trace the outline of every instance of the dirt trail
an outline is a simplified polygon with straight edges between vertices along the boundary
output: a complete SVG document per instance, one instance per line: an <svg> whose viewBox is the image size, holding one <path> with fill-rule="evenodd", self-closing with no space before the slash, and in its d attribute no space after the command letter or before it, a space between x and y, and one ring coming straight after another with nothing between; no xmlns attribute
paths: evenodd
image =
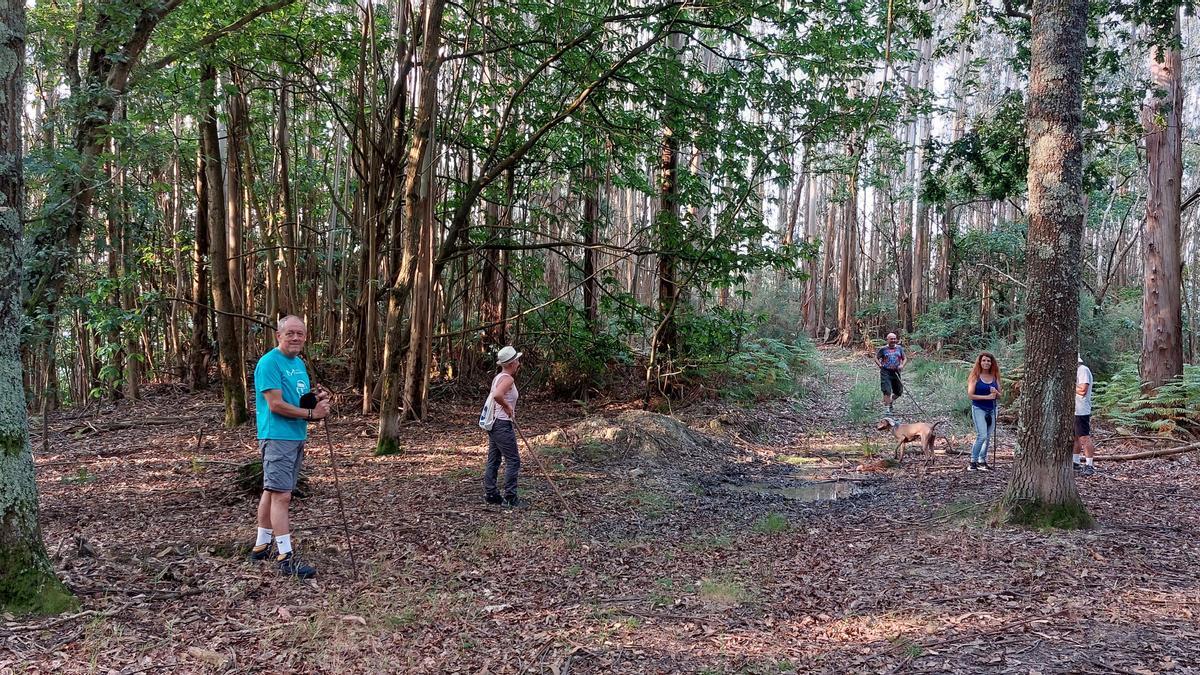
<svg viewBox="0 0 1200 675"><path fill-rule="evenodd" d="M721 453L645 458L612 456L599 446L545 447L540 453L578 518L565 515L534 462L527 460L523 485L533 506L514 512L482 505L479 482L484 436L472 428L474 404L439 404L435 420L408 428L405 455L371 457L372 420L342 415L332 428L361 576L352 581L338 523L327 451L318 435L309 446L311 493L296 503L297 549L322 572L311 584L279 578L269 566L247 563L239 553L251 535L254 500L234 488L235 466L255 456L253 429L220 430L220 402L166 390L147 400L83 418L57 417L50 422L49 451L36 453L44 534L58 569L83 602L82 614L50 620L0 622L0 672L420 672L424 673L893 672L1195 672L1200 659L1197 487L1200 469L1194 456L1121 464L1080 485L1081 492L1102 527L1089 533L1032 532L985 527L982 514L1005 484L1006 462L993 474L966 474L958 458L943 458L927 473L915 462L883 475L854 473L862 452L884 447L879 435L846 415L854 373L873 375L866 357L824 349L825 378L802 400L733 408L709 404L681 412L692 426L734 443ZM568 428L579 420L578 408L525 396L520 410L530 436ZM861 490L843 499L803 502L779 491L824 476L850 478ZM632 405L608 402L595 410L612 417Z"/></svg>

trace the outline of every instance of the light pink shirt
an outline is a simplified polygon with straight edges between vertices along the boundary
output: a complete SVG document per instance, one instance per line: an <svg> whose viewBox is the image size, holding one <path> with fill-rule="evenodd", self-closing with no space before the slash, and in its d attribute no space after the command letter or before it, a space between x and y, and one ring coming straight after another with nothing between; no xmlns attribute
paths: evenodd
<svg viewBox="0 0 1200 675"><path fill-rule="evenodd" d="M505 402L514 412L519 395L515 381L505 394L503 398ZM502 377L512 377L508 374L501 372L495 376L491 385L491 392L495 393ZM511 420L504 408L497 404L495 412L495 419Z"/></svg>

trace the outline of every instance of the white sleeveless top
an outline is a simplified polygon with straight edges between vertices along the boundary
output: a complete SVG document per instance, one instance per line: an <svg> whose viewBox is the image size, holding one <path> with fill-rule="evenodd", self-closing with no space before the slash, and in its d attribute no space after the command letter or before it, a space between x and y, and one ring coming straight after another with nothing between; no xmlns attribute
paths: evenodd
<svg viewBox="0 0 1200 675"><path fill-rule="evenodd" d="M514 379L513 384L503 397L505 402L515 412L516 405L519 395ZM502 406L497 405L495 411L495 419L512 420ZM512 377L502 372L496 375L491 385L491 392L495 392L502 377Z"/></svg>

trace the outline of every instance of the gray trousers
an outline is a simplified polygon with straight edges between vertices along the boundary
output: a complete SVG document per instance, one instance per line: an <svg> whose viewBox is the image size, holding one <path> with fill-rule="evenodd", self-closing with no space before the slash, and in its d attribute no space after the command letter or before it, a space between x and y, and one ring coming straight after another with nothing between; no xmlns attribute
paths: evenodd
<svg viewBox="0 0 1200 675"><path fill-rule="evenodd" d="M485 492L489 495L498 495L497 478L502 457L505 464L504 489L503 493L505 497L517 497L517 479L520 463L517 442L512 424L509 420L497 419L494 423L492 430L488 432L489 440L489 449L483 481Z"/></svg>

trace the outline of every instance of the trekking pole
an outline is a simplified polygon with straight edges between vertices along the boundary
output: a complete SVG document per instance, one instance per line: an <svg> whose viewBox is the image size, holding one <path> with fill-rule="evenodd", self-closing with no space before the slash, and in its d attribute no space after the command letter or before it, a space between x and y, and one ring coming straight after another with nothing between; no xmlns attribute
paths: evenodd
<svg viewBox="0 0 1200 675"><path fill-rule="evenodd" d="M993 461L995 460L998 455L997 446L999 419L1000 406L998 398L994 400L994 408L993 412L994 416L992 434L991 452Z"/></svg>
<svg viewBox="0 0 1200 675"><path fill-rule="evenodd" d="M328 427L328 417L322 419L334 477L335 493L337 498L339 514L350 559L354 581L358 580L356 561L353 550L352 542L344 509L344 505L338 477L337 464Z"/></svg>
<svg viewBox="0 0 1200 675"><path fill-rule="evenodd" d="M911 388L904 384L900 371L897 371L897 378L900 379L904 392L908 395L910 399L918 409L922 416L927 417L927 413L916 397L913 396Z"/></svg>
<svg viewBox="0 0 1200 675"><path fill-rule="evenodd" d="M335 492L338 504L339 515L351 563L353 580L358 581L356 562L353 551L352 543L344 510L344 505L337 469L336 457L334 453L330 432L328 426L328 414L321 420L324 428L334 478ZM315 408L318 403L317 395L311 391L301 396L300 407L308 409Z"/></svg>
<svg viewBox="0 0 1200 675"><path fill-rule="evenodd" d="M563 496L556 484L551 477L547 468L542 462L539 456L533 452L531 447L522 430L516 423L515 420L511 420L512 426L516 429L522 440L525 446L527 454L533 457L543 475L552 488L563 505L564 509L573 517L576 515Z"/></svg>

